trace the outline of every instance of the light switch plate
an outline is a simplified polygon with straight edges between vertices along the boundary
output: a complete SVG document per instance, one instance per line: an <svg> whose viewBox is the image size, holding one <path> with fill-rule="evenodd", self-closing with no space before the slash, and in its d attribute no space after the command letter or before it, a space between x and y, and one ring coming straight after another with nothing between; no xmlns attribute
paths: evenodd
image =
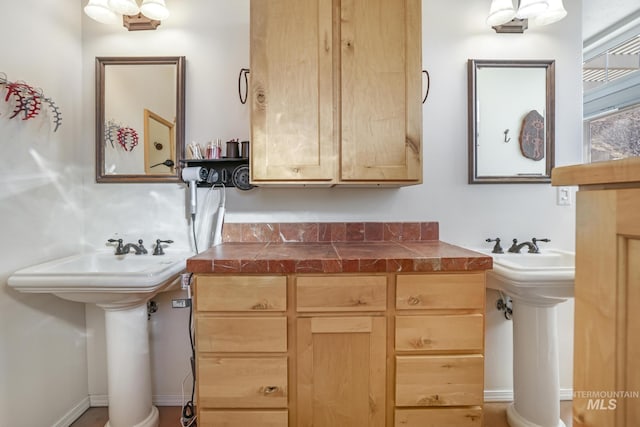
<svg viewBox="0 0 640 427"><path fill-rule="evenodd" d="M557 205L560 206L570 206L572 203L572 197L571 188L569 187L557 187Z"/></svg>

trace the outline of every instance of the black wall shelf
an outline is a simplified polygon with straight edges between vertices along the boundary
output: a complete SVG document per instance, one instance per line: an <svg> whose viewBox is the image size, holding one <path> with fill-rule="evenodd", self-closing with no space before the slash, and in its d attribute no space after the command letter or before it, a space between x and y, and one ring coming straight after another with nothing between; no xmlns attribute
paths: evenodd
<svg viewBox="0 0 640 427"><path fill-rule="evenodd" d="M204 181L198 183L198 187L209 187L222 184L226 187L235 187L241 190L248 190L255 187L249 183L249 158L223 158L221 159L184 159L179 162L186 167L201 167L207 170L207 174L208 178Z"/></svg>

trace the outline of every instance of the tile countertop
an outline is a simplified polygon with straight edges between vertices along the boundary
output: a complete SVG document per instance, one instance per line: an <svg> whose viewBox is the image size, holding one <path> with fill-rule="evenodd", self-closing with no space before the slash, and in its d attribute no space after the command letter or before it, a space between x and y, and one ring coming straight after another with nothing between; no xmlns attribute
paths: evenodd
<svg viewBox="0 0 640 427"><path fill-rule="evenodd" d="M432 272L445 271L478 271L492 268L492 257L439 241L438 224L433 222L413 223L352 223L225 224L222 244L211 248L187 260L187 272L202 274L235 274L242 273L265 274L315 273L319 274L336 273Z"/></svg>

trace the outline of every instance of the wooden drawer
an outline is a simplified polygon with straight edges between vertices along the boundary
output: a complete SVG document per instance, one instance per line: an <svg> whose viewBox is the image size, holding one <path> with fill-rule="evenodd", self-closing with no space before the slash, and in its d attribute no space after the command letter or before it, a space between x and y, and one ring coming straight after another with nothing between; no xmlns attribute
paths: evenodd
<svg viewBox="0 0 640 427"><path fill-rule="evenodd" d="M198 426L203 427L288 427L288 413L286 410L266 411L229 411L201 410L198 419Z"/></svg>
<svg viewBox="0 0 640 427"><path fill-rule="evenodd" d="M198 357L198 402L201 408L287 408L287 357L251 358L218 358Z"/></svg>
<svg viewBox="0 0 640 427"><path fill-rule="evenodd" d="M387 285L385 276L312 276L308 277L297 277L297 311L303 312L382 311L386 310L386 291Z"/></svg>
<svg viewBox="0 0 640 427"><path fill-rule="evenodd" d="M469 315L437 315L415 316L396 316L395 347L397 351L418 351L461 350L475 352L482 352L484 341L484 329L483 314L471 314Z"/></svg>
<svg viewBox="0 0 640 427"><path fill-rule="evenodd" d="M461 355L459 356L396 356L396 406L456 406L483 405L483 355Z"/></svg>
<svg viewBox="0 0 640 427"><path fill-rule="evenodd" d="M287 352L287 317L219 317L199 316L196 321L196 346L200 352Z"/></svg>
<svg viewBox="0 0 640 427"><path fill-rule="evenodd" d="M482 427L482 408L478 406L464 408L439 408L417 409L397 409L395 412L395 427L441 427L445 426L452 427Z"/></svg>
<svg viewBox="0 0 640 427"><path fill-rule="evenodd" d="M484 272L469 274L436 274L414 275L397 275L396 306L398 310L432 309L483 309L485 296L485 279Z"/></svg>
<svg viewBox="0 0 640 427"><path fill-rule="evenodd" d="M198 276L196 282L196 311L214 311L227 312L231 311L272 312L286 312L286 276Z"/></svg>

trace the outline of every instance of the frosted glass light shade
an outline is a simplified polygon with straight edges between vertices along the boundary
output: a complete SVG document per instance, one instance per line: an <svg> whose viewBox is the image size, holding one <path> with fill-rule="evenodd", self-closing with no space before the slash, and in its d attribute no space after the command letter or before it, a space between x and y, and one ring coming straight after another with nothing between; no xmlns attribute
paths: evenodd
<svg viewBox="0 0 640 427"><path fill-rule="evenodd" d="M568 14L564 7L562 0L548 0L549 5L548 9L534 19L534 23L540 26L549 24L554 23L564 18Z"/></svg>
<svg viewBox="0 0 640 427"><path fill-rule="evenodd" d="M492 0L489 14L486 21L489 26L495 26L503 24L510 21L515 17L516 13L513 4L512 0Z"/></svg>
<svg viewBox="0 0 640 427"><path fill-rule="evenodd" d="M135 0L108 0L109 7L115 12L119 14L126 15L136 15L141 11L137 4Z"/></svg>
<svg viewBox="0 0 640 427"><path fill-rule="evenodd" d="M520 5L516 14L516 17L520 19L525 19L532 18L544 12L548 7L548 0L521 0Z"/></svg>
<svg viewBox="0 0 640 427"><path fill-rule="evenodd" d="M144 0L140 8L141 13L148 18L155 20L162 20L166 19L169 15L169 11L166 7L164 0Z"/></svg>
<svg viewBox="0 0 640 427"><path fill-rule="evenodd" d="M84 7L84 11L86 15L95 20L101 23L108 24L117 24L120 20L120 16L109 8L108 4L108 0L89 0L88 4Z"/></svg>

